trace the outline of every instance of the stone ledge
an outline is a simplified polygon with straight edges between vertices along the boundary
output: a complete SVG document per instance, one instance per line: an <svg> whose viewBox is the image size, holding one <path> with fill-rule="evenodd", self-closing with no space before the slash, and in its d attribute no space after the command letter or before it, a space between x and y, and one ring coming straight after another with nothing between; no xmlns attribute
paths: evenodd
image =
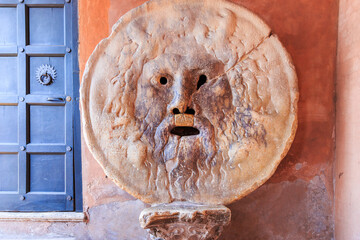
<svg viewBox="0 0 360 240"><path fill-rule="evenodd" d="M24 236L20 237L8 236L10 237L4 237L0 236L0 239L3 240L76 240L76 238L70 237L69 238L67 237L64 238L60 237L47 238L37 237Z"/></svg>
<svg viewBox="0 0 360 240"><path fill-rule="evenodd" d="M84 212L0 212L0 222L3 221L23 221L44 222L82 222L86 221L86 216Z"/></svg>

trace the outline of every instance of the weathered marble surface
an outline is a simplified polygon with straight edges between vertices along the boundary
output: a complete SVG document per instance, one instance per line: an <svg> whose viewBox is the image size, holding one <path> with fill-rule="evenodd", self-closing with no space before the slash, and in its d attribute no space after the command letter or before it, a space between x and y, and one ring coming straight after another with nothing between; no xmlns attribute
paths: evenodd
<svg viewBox="0 0 360 240"><path fill-rule="evenodd" d="M221 205L214 205L210 206L206 205L185 203L181 202L175 202L168 204L163 204L143 210L139 218L141 226L146 229L148 229L153 239L180 240L216 240L221 235L223 228L230 223L231 215L230 209Z"/></svg>
<svg viewBox="0 0 360 240"><path fill-rule="evenodd" d="M99 44L90 58L84 73L81 91L81 103L85 137L90 150L109 176L121 187L134 196L148 203L163 203L175 201L188 201L212 204L226 204L242 197L254 190L269 178L287 152L294 137L297 124L297 108L298 92L296 75L289 56L277 38L263 21L245 9L229 2L205 0L193 2L184 0L166 1L157 0L149 2L123 16L113 28L113 33ZM191 136L181 136L183 123L178 124L176 118L193 115L193 123ZM192 121L185 120L187 128Z"/></svg>

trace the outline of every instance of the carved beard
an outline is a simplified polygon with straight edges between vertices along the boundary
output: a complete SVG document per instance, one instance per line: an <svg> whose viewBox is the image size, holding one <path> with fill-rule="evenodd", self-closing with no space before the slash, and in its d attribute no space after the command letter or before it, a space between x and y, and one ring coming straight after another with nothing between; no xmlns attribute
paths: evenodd
<svg viewBox="0 0 360 240"><path fill-rule="evenodd" d="M170 136L168 143L165 147L165 151L174 151L173 157L169 158L170 156L166 154L164 159L169 181L169 189L173 196L180 196L180 194L185 192L188 193L197 190L196 182L199 176L198 162L203 162L206 160L206 156L203 152L208 150L202 146L200 138L196 136L183 137L175 136Z"/></svg>
<svg viewBox="0 0 360 240"><path fill-rule="evenodd" d="M151 142L153 142L155 146L155 150L153 153L153 159L159 160L158 164L164 164L169 185L168 187L170 194L174 200L181 200L186 199L189 195L193 195L199 192L199 190L206 177L212 177L215 175L211 173L211 167L222 163L218 162L216 165L215 155L217 148L215 141L216 139L213 125L206 119L202 117L196 117L194 127L198 128L201 134L190 136L185 136L181 137L170 133L173 126L170 116L162 121L162 123L158 126L154 137Z"/></svg>
<svg viewBox="0 0 360 240"><path fill-rule="evenodd" d="M221 122L216 122L211 123L207 118L200 116L195 117L195 121L194 126L200 131L200 135L186 136L182 137L169 133L174 126L171 120L173 116L166 117L156 129L156 132L151 136L146 134L149 142L155 147L153 152L150 152L157 165L163 165L162 169L167 173L159 175L167 175L168 191L174 200L180 201L201 193L204 189L208 189L212 186L221 186L224 182L228 181L226 173L231 168L229 152L230 145L235 142L241 144L244 135L254 139L260 144L267 144L264 140L265 131L262 125L258 125L252 119L251 110L247 108L244 112L240 111L229 111L224 117Z"/></svg>

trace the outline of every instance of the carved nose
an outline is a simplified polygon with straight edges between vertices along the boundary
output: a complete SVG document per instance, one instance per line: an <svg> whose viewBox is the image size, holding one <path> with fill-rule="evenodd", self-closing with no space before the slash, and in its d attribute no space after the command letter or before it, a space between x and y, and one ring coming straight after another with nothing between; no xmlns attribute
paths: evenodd
<svg viewBox="0 0 360 240"><path fill-rule="evenodd" d="M183 113L195 115L195 110L189 107L190 103L190 97L189 95L187 99L183 96L176 96L170 105L170 110L174 115L179 114L183 114Z"/></svg>
<svg viewBox="0 0 360 240"><path fill-rule="evenodd" d="M195 114L195 110L189 107L190 101L189 103L189 99L180 99L182 98L178 96L178 98L173 101L170 106L170 110L174 115L179 114L189 114L193 115Z"/></svg>
<svg viewBox="0 0 360 240"><path fill-rule="evenodd" d="M182 93L177 93L174 97L169 107L169 110L174 114L178 114L185 113L186 110L188 106L188 99L186 99L186 94Z"/></svg>
<svg viewBox="0 0 360 240"><path fill-rule="evenodd" d="M185 114L183 113L195 115L195 111L194 110L189 108L191 101L191 96L193 91L192 88L183 76L177 76L179 77L175 78L175 83L173 87L173 91L174 93L173 98L169 105L168 110L170 112L175 115L178 114Z"/></svg>

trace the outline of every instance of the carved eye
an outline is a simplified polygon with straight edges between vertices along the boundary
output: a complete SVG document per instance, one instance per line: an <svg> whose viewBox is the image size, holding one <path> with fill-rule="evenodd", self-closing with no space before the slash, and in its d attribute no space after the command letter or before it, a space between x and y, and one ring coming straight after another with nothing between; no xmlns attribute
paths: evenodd
<svg viewBox="0 0 360 240"><path fill-rule="evenodd" d="M206 83L207 79L206 75L200 75L199 78L197 85L197 90L204 84Z"/></svg>
<svg viewBox="0 0 360 240"><path fill-rule="evenodd" d="M166 85L168 82L167 78L165 77L161 77L160 80L159 80L162 85Z"/></svg>

